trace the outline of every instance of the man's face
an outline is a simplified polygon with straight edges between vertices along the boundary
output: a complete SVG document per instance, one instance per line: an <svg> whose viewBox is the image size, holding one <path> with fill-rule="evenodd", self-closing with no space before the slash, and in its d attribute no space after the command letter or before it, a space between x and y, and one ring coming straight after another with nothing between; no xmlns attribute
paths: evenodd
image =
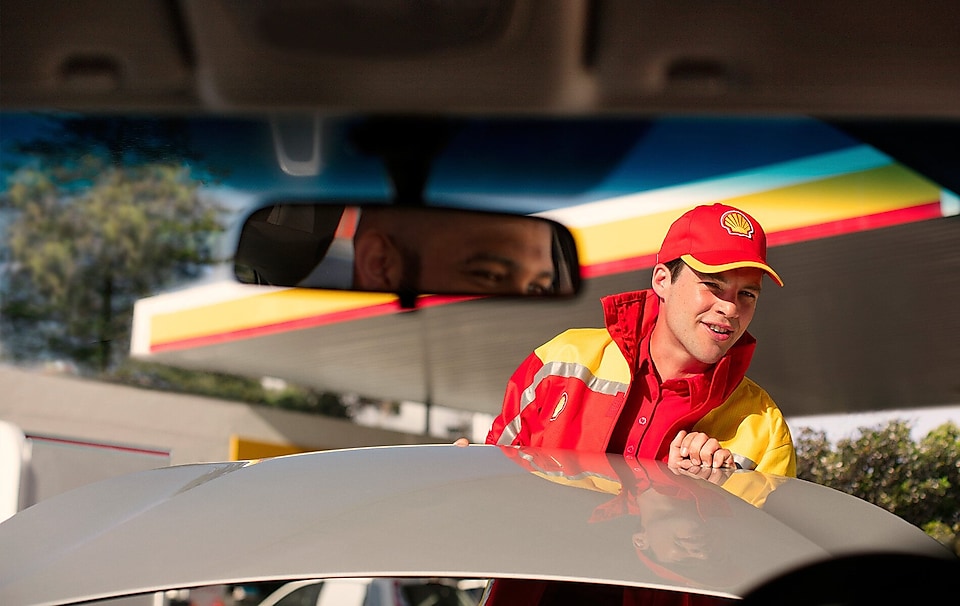
<svg viewBox="0 0 960 606"><path fill-rule="evenodd" d="M552 258L552 232L548 223L523 218L485 217L471 216L467 218L454 216L440 221L425 234L419 251L420 269L419 291L424 292L451 292L499 294L544 294L550 292L554 277L554 266ZM444 229L443 221L458 221L455 229Z"/></svg>
<svg viewBox="0 0 960 606"><path fill-rule="evenodd" d="M673 360L684 360L680 365L692 372L698 372L720 360L746 331L754 315L761 288L763 270L752 268L739 268L715 274L704 274L684 265L676 281L672 281L668 270L661 264L654 268L653 285L656 292L662 299L660 314L657 324L658 341Z"/></svg>

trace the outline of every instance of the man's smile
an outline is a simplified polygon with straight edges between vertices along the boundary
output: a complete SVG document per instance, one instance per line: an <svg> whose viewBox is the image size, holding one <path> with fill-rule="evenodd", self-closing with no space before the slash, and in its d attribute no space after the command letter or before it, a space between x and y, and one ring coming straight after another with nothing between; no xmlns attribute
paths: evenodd
<svg viewBox="0 0 960 606"><path fill-rule="evenodd" d="M715 324L710 324L708 323L704 325L711 331L716 334L725 336L733 333L733 330L728 327L723 326Z"/></svg>

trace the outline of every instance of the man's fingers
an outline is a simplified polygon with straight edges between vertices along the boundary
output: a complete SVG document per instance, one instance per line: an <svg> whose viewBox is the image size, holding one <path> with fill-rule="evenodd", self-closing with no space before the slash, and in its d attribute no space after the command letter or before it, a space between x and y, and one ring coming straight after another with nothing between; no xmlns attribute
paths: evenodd
<svg viewBox="0 0 960 606"><path fill-rule="evenodd" d="M722 461L722 457L717 454L721 449L719 442L713 438L709 438L704 443L700 450L701 462L702 466L707 467L717 467L719 462Z"/></svg>
<svg viewBox="0 0 960 606"><path fill-rule="evenodd" d="M718 440L702 432L688 432L681 430L671 442L668 458L668 463L685 470L695 467L702 467L708 469L731 468L735 467L732 454L728 449L722 448Z"/></svg>
<svg viewBox="0 0 960 606"><path fill-rule="evenodd" d="M693 449L693 444L694 440L698 434L695 432L680 432L684 435L681 441L681 445L680 454L684 457L689 457Z"/></svg>
<svg viewBox="0 0 960 606"><path fill-rule="evenodd" d="M686 456L686 453L683 452L683 444L684 440L688 434L685 430L680 430L671 443L671 448L675 448L680 449L681 456Z"/></svg>
<svg viewBox="0 0 960 606"><path fill-rule="evenodd" d="M680 459L674 467L682 471L686 472L690 472L692 470L700 468L692 464L689 459Z"/></svg>
<svg viewBox="0 0 960 606"><path fill-rule="evenodd" d="M704 448L707 443L710 439L705 433L699 432L695 432L688 435L687 438L689 442L687 446L691 462L696 465L701 465L704 454L711 454L709 453L705 453Z"/></svg>
<svg viewBox="0 0 960 606"><path fill-rule="evenodd" d="M702 467L695 468L695 475L700 478L704 480L710 480L717 471L709 467Z"/></svg>
<svg viewBox="0 0 960 606"><path fill-rule="evenodd" d="M668 465L673 466L677 466L683 460L683 456L681 449L683 440L686 435L685 431L681 430L671 442L668 454Z"/></svg>

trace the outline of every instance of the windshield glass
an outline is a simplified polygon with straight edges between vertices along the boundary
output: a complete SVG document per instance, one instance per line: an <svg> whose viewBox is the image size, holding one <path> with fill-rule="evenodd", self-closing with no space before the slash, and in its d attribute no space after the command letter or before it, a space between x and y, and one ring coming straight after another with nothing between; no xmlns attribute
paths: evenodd
<svg viewBox="0 0 960 606"><path fill-rule="evenodd" d="M740 204L762 219L769 233L770 260L786 278L788 289L765 289L762 315L750 328L766 349L750 370L771 392L788 394L797 416L835 412L837 402L850 411L942 405L956 400L947 370L960 362L953 340L958 331L946 306L955 291L957 197L953 188L933 179L945 175L942 148L896 157L910 140L870 123L832 123L806 118L459 119L399 128L395 122L343 117L320 121L317 174L301 174L277 160L279 140L286 156L303 157L295 139L279 137L269 118L158 117L5 112L2 116L4 193L3 356L11 362L49 365L112 375L130 359L252 377L271 377L333 393L433 404L487 414L496 412L505 378L530 349L568 326L595 326L601 319L596 301L605 294L643 288L665 228L679 210L708 200ZM536 215L560 222L574 234L585 295L548 312L433 299L415 320L383 323L400 309L394 296L350 294L328 295L237 290L232 263L244 221L257 209L279 199L386 204L417 192L428 205ZM917 318L946 318L946 324L889 322L890 313L911 304L921 286L925 293ZM411 131L423 133L412 168L396 160L395 143L409 139ZM874 306L863 303L878 266L892 285ZM848 356L846 347L817 347L833 338L856 346L858 356ZM520 288L541 293L545 285L533 280ZM376 346L357 336L378 333ZM781 318L790 318L791 331L782 330Z"/></svg>

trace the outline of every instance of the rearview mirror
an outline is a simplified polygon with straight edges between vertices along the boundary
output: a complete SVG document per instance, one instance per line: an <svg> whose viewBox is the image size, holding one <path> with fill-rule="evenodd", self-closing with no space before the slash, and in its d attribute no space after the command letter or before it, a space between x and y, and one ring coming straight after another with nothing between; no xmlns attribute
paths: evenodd
<svg viewBox="0 0 960 606"><path fill-rule="evenodd" d="M580 275L576 247L572 234L562 225L543 218L444 208L371 205L335 205L293 201L274 204L254 212L243 225L235 258L235 276L243 283L293 287L395 293L402 297L426 294L564 297L579 291Z"/></svg>

